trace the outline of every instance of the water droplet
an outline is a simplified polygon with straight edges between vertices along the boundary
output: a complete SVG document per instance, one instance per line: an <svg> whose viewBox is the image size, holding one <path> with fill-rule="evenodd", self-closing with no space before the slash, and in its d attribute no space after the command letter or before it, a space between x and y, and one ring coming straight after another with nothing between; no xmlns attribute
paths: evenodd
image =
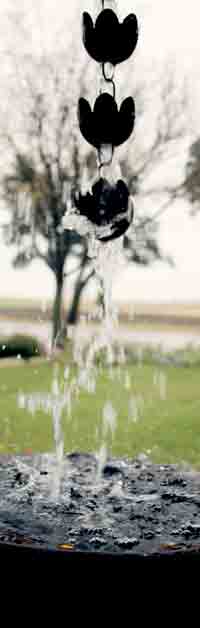
<svg viewBox="0 0 200 628"><path fill-rule="evenodd" d="M97 481L99 481L102 475L102 472L104 467L106 463L108 454L106 445L103 443L100 448L98 453L96 454L97 462L97 471L96 473L97 477Z"/></svg>
<svg viewBox="0 0 200 628"><path fill-rule="evenodd" d="M110 432L113 438L116 429L117 423L117 413L112 404L109 400L104 406L103 409L103 431L104 437Z"/></svg>
<svg viewBox="0 0 200 628"><path fill-rule="evenodd" d="M156 389L157 389L161 400L165 401L167 397L167 378L165 372L160 370L155 370L154 374L153 375L153 384Z"/></svg>
<svg viewBox="0 0 200 628"><path fill-rule="evenodd" d="M129 400L128 407L128 419L134 423L138 423L137 422L139 418L139 412L137 400L136 398L132 396Z"/></svg>
<svg viewBox="0 0 200 628"><path fill-rule="evenodd" d="M129 390L130 390L131 386L131 380L130 376L128 372L126 372L125 377L125 379L124 384L126 389Z"/></svg>
<svg viewBox="0 0 200 628"><path fill-rule="evenodd" d="M69 377L70 373L70 368L67 366L64 371L64 378L66 381Z"/></svg>

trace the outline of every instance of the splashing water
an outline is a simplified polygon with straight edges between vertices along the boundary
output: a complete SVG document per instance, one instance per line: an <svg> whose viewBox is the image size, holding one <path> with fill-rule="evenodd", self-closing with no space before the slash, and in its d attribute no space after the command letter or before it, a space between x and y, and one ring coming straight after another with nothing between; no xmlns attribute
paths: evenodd
<svg viewBox="0 0 200 628"><path fill-rule="evenodd" d="M87 238L88 255L99 289L101 297L101 310L98 317L100 322L88 347L81 344L76 328L67 328L67 336L72 341L74 362L77 368L73 377L69 365L65 367L62 386L57 366L54 370L51 393L37 393L30 395L18 394L18 405L28 410L33 415L38 409L51 414L55 449L55 455L52 459L50 473L51 481L51 498L57 501L61 494L63 470L66 466L64 462L64 438L62 425L63 409L67 410L67 416L71 421L72 406L82 389L91 395L96 393L97 380L101 372L102 364L98 360L102 350L108 371L108 377L113 380L117 378L123 383L128 391L131 385L127 373L124 381L124 373L125 353L123 347L119 346L117 352L118 368L114 368L116 357L114 342L116 330L118 323L118 312L113 303L112 294L113 281L116 275L124 267L123 244L122 238L106 242L98 241L98 228L85 218L75 213L73 207L68 205L68 209L63 222L63 227L74 229ZM112 448L118 420L118 413L108 397L103 406L101 414L101 421L97 435L98 442L96 452L97 465L95 482L100 486L103 476L102 472ZM82 185L88 189L87 172L83 178ZM132 415L136 416L136 411L132 409ZM109 226L105 226L106 231Z"/></svg>
<svg viewBox="0 0 200 628"><path fill-rule="evenodd" d="M125 375L124 383L125 389L130 390L131 388L131 380L130 376L128 372L126 372Z"/></svg>
<svg viewBox="0 0 200 628"><path fill-rule="evenodd" d="M62 429L62 413L63 407L62 398L60 394L60 388L59 386L57 368L53 378L52 387L52 396L54 400L52 406L52 415L53 423L54 437L56 457L56 461L54 477L54 481L52 487L52 495L54 499L58 498L60 490L62 475L63 460L64 448L64 441Z"/></svg>
<svg viewBox="0 0 200 628"><path fill-rule="evenodd" d="M85 217L76 214L76 210L71 209L66 214L64 218L64 227L77 230L82 235L86 236L88 247L88 256L98 284L101 298L100 326L94 335L84 357L82 353L79 338L76 339L76 329L74 339L74 360L78 364L79 370L77 385L84 388L92 394L95 394L97 378L100 372L100 366L96 368L96 357L100 356L102 349L105 355L105 359L108 369L108 374L111 380L118 378L121 383L123 381L122 370L126 361L125 351L123 347L119 346L117 353L118 369L112 370L116 359L116 353L114 349L114 338L116 334L116 328L118 325L118 312L113 302L112 295L113 280L116 276L116 269L118 274L124 265L123 246L123 238L106 242L103 242L98 239L98 227L89 222ZM102 411L102 425L99 431L101 438L100 446L97 455L98 462L97 469L97 478L100 479L103 467L108 456L108 443L112 444L117 426L117 421L118 415L109 399L105 404ZM85 173L82 184L85 190L88 189L87 173ZM127 373L125 384L127 391L130 387L129 375ZM109 228L107 224L104 228L106 236ZM102 235L102 226L100 229Z"/></svg>
<svg viewBox="0 0 200 628"><path fill-rule="evenodd" d="M103 434L105 438L109 433L111 436L112 439L113 437L116 429L117 423L117 413L112 404L109 400L104 406L103 409Z"/></svg>
<svg viewBox="0 0 200 628"><path fill-rule="evenodd" d="M74 383L73 378L68 385L65 384L62 391L59 381L58 367L56 366L53 377L51 393L37 393L26 395L24 393L20 392L18 396L18 407L25 409L32 415L34 415L36 411L41 410L47 414L51 414L55 449L55 457L48 460L48 469L50 480L50 496L52 500L57 501L60 495L63 471L64 451L64 437L62 427L62 422L63 410L66 409L68 416L70 416L71 410L71 398L74 392ZM69 370L65 369L65 379L68 379L69 375Z"/></svg>
<svg viewBox="0 0 200 628"><path fill-rule="evenodd" d="M97 487L100 486L102 478L102 472L107 460L108 454L107 446L103 443L100 448L96 455L97 463L97 467L95 481Z"/></svg>
<svg viewBox="0 0 200 628"><path fill-rule="evenodd" d="M139 418L139 406L137 398L136 398L133 396L129 398L128 411L128 415L129 421L134 422L132 423L137 423Z"/></svg>
<svg viewBox="0 0 200 628"><path fill-rule="evenodd" d="M154 372L153 379L153 384L156 389L158 389L159 396L162 401L165 401L167 398L167 379L166 375L163 371L159 370L157 370Z"/></svg>

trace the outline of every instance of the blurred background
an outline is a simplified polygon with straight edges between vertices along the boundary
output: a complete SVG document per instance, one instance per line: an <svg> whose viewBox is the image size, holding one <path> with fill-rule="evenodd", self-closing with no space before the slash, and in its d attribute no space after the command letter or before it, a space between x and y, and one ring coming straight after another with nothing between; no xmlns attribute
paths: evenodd
<svg viewBox="0 0 200 628"><path fill-rule="evenodd" d="M127 177L134 179L135 217L155 215L166 202L170 201L164 212L153 222L156 242L160 248L161 256L172 256L173 267L157 259L147 267L136 263L125 265L116 276L113 289L115 298L126 303L130 301L161 302L196 302L200 300L198 270L200 258L199 243L199 216L191 217L192 206L186 186L179 198L167 199L167 192L174 191L187 176L187 165L190 160L190 148L198 138L199 108L200 91L199 84L199 38L198 27L200 10L196 1L182 3L178 0L170 0L167 4L162 0L149 0L131 3L118 0L119 13L123 18L131 9L137 13L140 29L139 43L135 53L129 61L118 67L116 74L119 101L130 92L135 99L137 116L135 134L125 145L122 156L118 153L117 158L124 160ZM56 151L56 133L62 134L63 166L67 180L66 162L74 159L72 133L74 126L81 170L84 168L84 154L89 150L76 128L76 102L81 92L87 91L89 99L94 101L98 83L95 76L98 66L89 59L81 41L81 15L83 10L95 11L95 1L67 3L63 1L44 0L32 2L1 0L1 119L1 180L3 185L5 178L16 174L17 164L14 160L18 152L38 171L42 168L38 155L40 138L52 166ZM50 268L32 252L30 263L13 265L16 255L15 242L10 246L3 236L1 227L0 253L2 270L0 288L0 298L35 298L44 301L52 298L55 290L55 277ZM67 306L72 295L75 277L63 287L63 295ZM61 110L67 106L70 110L62 129ZM39 114L42 119L43 129L41 138L36 119ZM93 294L94 287L92 283L86 287L87 293ZM1 211L1 225L7 221ZM71 266L72 249L67 259ZM139 248L140 229L136 236ZM8 194L4 201L4 206L8 206ZM32 201L24 197L23 204ZM22 236L17 248L22 247ZM24 248L28 254L29 243Z"/></svg>

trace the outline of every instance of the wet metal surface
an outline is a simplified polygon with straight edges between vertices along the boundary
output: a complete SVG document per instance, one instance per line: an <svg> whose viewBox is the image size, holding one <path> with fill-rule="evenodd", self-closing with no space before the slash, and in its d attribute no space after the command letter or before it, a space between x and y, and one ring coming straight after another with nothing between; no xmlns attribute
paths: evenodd
<svg viewBox="0 0 200 628"><path fill-rule="evenodd" d="M29 544L55 548L62 546L63 551L74 549L87 551L124 552L139 554L148 554L192 548L197 551L200 547L200 474L174 465L154 465L144 455L132 462L120 459L111 460L105 465L101 480L97 479L97 461L94 455L75 453L65 457L64 461L60 496L55 499L52 495L52 477L55 472L55 460L53 456L43 455L35 457L27 456L12 458L1 457L0 465L0 541Z"/></svg>

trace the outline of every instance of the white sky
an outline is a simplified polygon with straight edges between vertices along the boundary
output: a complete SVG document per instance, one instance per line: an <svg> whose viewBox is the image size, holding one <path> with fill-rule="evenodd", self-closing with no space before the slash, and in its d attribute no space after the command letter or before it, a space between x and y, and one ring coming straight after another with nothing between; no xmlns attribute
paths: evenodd
<svg viewBox="0 0 200 628"><path fill-rule="evenodd" d="M131 266L116 278L114 289L114 295L118 298L126 301L131 299L136 300L173 301L200 300L200 283L199 279L200 257L199 235L200 231L200 217L192 219L188 217L188 206L184 203L177 203L165 216L162 222L161 239L165 249L168 253L173 255L176 266L174 270L166 266L157 264L147 270ZM200 3L196 0L117 0L122 16L132 10L137 13L140 23L140 43L136 57L137 69L149 63L159 63L169 54L178 68L179 74L185 73L190 81L192 77L193 91L194 119L198 124L200 107L200 71L199 67L200 51L199 25L200 21ZM35 262L29 270L17 271L12 269L11 261L12 253L10 249L7 250L0 240L0 296L17 296L30 297L37 296L44 298L52 295L54 284L50 271L46 270L39 262ZM56 32L68 18L74 14L77 9L77 0L70 2L66 0L25 0L1 0L0 11L7 11L9 7L19 8L30 5L40 10L43 21L43 31L48 43L53 41L52 34ZM81 0L82 10L90 10L96 4L94 0Z"/></svg>

